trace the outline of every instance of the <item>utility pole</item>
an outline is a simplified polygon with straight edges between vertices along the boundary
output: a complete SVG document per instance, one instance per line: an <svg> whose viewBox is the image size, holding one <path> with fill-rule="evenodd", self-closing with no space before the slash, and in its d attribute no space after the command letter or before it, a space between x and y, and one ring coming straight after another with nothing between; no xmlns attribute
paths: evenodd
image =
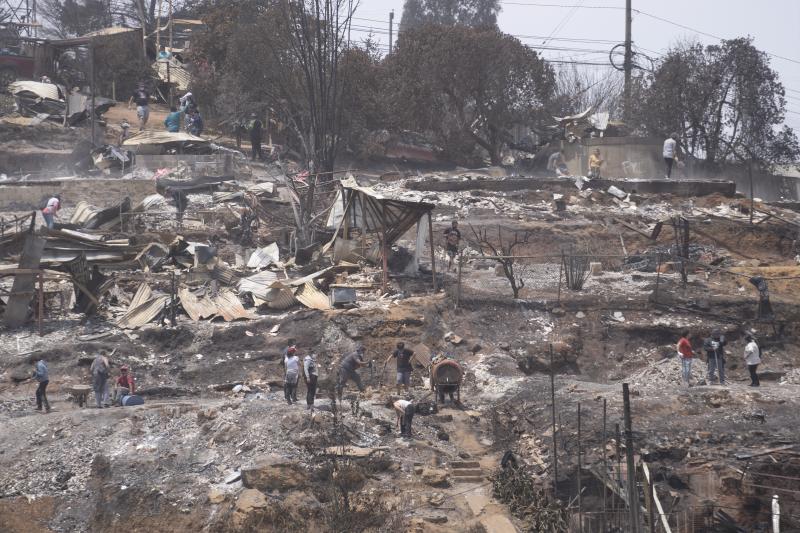
<svg viewBox="0 0 800 533"><path fill-rule="evenodd" d="M348 0L348 10L347 35L347 39L348 49L351 45L351 35L352 13L353 15L352 6L352 0Z"/></svg>
<svg viewBox="0 0 800 533"><path fill-rule="evenodd" d="M631 29L632 19L632 0L626 0L625 21L625 45L624 68L624 117L626 122L630 121L631 117L631 86L632 64L632 33Z"/></svg>
<svg viewBox="0 0 800 533"><path fill-rule="evenodd" d="M394 11L392 10L389 15L389 52L387 53L391 54L393 49L393 27Z"/></svg>

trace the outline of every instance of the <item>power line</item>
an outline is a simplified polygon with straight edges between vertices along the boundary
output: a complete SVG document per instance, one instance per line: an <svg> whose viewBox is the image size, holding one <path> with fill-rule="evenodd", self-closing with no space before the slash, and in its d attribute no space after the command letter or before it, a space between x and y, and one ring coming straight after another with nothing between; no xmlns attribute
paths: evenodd
<svg viewBox="0 0 800 533"><path fill-rule="evenodd" d="M557 25L550 34L542 43L543 45L547 43L549 39L557 34L571 19L578 10L579 6L575 6L568 13ZM585 2L581 0L580 4L583 4Z"/></svg>
<svg viewBox="0 0 800 533"><path fill-rule="evenodd" d="M614 6L583 5L569 4L570 5L562 4L543 3L531 2L523 2L501 1L500 4L524 6L544 7L565 8L575 8L575 7L587 9L624 10L624 7Z"/></svg>

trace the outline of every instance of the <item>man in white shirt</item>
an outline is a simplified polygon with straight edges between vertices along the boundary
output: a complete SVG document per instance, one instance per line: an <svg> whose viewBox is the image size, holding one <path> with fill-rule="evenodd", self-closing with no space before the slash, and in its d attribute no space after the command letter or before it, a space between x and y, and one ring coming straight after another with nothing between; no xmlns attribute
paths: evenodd
<svg viewBox="0 0 800 533"><path fill-rule="evenodd" d="M400 399L392 403L397 416L397 424L400 429L402 437L411 437L411 428L414 412L414 405L412 401Z"/></svg>
<svg viewBox="0 0 800 533"><path fill-rule="evenodd" d="M678 137L677 133L674 133L664 141L663 150L663 155L666 166L666 171L665 178L670 180L673 164L678 160L677 155L677 141Z"/></svg>
<svg viewBox="0 0 800 533"><path fill-rule="evenodd" d="M756 371L758 366L761 362L760 353L760 349L752 336L748 334L745 336L746 346L744 352L744 357L750 374L751 380L750 386L755 387L760 387L760 382Z"/></svg>

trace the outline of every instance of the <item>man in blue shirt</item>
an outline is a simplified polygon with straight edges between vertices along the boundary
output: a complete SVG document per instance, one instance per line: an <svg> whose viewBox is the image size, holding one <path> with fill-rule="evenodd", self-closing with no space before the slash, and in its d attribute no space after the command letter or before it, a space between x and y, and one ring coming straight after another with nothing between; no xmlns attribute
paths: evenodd
<svg viewBox="0 0 800 533"><path fill-rule="evenodd" d="M49 375L47 366L44 360L39 359L34 368L33 378L37 380L39 384L36 393L37 406L36 410L41 411L44 403L45 410L48 414L50 412L50 408L46 393L46 389L49 382Z"/></svg>
<svg viewBox="0 0 800 533"><path fill-rule="evenodd" d="M164 123L165 127L168 132L180 132L181 119L184 111L178 111L176 106L170 107L170 112L165 119Z"/></svg>

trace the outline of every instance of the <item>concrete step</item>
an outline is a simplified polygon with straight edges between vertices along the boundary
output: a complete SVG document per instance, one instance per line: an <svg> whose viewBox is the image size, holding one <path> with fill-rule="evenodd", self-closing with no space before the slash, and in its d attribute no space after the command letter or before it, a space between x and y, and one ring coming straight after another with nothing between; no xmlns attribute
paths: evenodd
<svg viewBox="0 0 800 533"><path fill-rule="evenodd" d="M453 477L452 480L455 483L481 483L485 481L485 478L482 476L468 476L470 477L465 476L463 477L459 476L457 477Z"/></svg>
<svg viewBox="0 0 800 533"><path fill-rule="evenodd" d="M450 463L450 467L454 469L465 468L480 468L480 463L476 461L454 461Z"/></svg>
<svg viewBox="0 0 800 533"><path fill-rule="evenodd" d="M455 477L464 477L464 476L468 477L473 476L483 476L483 471L480 469L455 469L451 471L451 475Z"/></svg>

